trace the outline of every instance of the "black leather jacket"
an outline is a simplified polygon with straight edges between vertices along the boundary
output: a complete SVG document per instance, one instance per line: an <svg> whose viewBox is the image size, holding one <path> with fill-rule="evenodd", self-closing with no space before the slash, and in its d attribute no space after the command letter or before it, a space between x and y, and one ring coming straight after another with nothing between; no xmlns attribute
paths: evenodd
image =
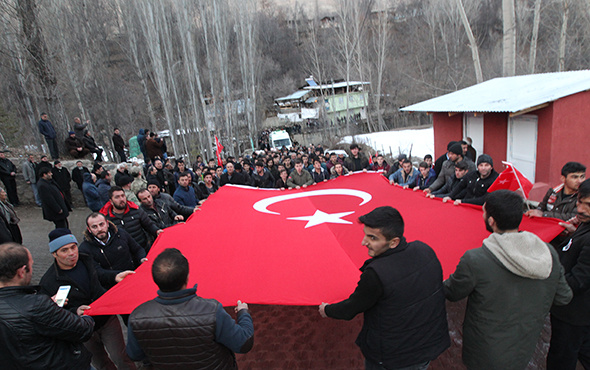
<svg viewBox="0 0 590 370"><path fill-rule="evenodd" d="M2 344L0 348L0 365L4 369L89 369L91 356L82 343L90 338L93 332L94 322L92 318L88 316L80 317L73 313L58 307L47 295L37 294L38 287L28 286L16 286L0 288L0 340Z"/></svg>

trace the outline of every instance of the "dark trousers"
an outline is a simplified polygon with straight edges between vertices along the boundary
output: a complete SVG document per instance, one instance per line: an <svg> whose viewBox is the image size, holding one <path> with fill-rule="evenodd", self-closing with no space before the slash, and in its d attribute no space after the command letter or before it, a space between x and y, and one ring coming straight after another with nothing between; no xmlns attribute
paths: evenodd
<svg viewBox="0 0 590 370"><path fill-rule="evenodd" d="M575 326L560 320L551 315L551 337L550 346L547 357L547 370L555 369L564 370L575 370L578 359L585 369L590 369L590 326Z"/></svg>
<svg viewBox="0 0 590 370"><path fill-rule="evenodd" d="M69 228L69 223L66 217L65 219L61 220L53 221L54 222L56 230L58 228Z"/></svg>
<svg viewBox="0 0 590 370"><path fill-rule="evenodd" d="M59 157L59 153L57 143L55 140L56 139L50 139L46 137L45 137L51 156L53 160L57 160Z"/></svg>
<svg viewBox="0 0 590 370"><path fill-rule="evenodd" d="M368 370L424 370L428 369L430 362L431 361L428 361L421 363L404 367L400 368L392 369L388 369L382 365L374 362L367 359L365 359L365 369Z"/></svg>
<svg viewBox="0 0 590 370"><path fill-rule="evenodd" d="M123 150L119 151L117 151L118 155L120 156L121 162L125 162L127 161L125 153L125 151Z"/></svg>
<svg viewBox="0 0 590 370"><path fill-rule="evenodd" d="M20 202L18 197L16 181L14 176L2 176L1 179L6 189L5 188L10 203L15 206L18 206Z"/></svg>

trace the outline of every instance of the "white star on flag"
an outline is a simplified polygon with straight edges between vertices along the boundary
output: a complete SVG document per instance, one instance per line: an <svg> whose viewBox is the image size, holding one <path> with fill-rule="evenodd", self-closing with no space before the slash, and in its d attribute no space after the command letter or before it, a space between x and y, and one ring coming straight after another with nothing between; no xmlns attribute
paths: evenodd
<svg viewBox="0 0 590 370"><path fill-rule="evenodd" d="M310 216L292 217L286 219L293 220L308 221L304 228L316 226L325 223L350 224L352 224L352 222L346 220L340 219L355 212L355 211L330 214L323 212L317 209L314 214L315 215Z"/></svg>
<svg viewBox="0 0 590 370"><path fill-rule="evenodd" d="M507 179L503 179L505 180L500 180L499 182L500 184L504 184L510 181Z"/></svg>

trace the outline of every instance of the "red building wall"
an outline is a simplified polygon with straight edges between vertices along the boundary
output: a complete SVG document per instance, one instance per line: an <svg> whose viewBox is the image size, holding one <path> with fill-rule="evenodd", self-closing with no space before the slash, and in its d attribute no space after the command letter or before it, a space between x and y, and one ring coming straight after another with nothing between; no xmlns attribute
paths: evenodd
<svg viewBox="0 0 590 370"><path fill-rule="evenodd" d="M557 183L551 169L552 153L553 117L554 114L553 103L550 103L548 107L533 112L531 113L537 115L538 128L537 129L537 151L536 158L535 181L537 183L545 183L551 187L556 185L559 181L559 177L557 177Z"/></svg>
<svg viewBox="0 0 590 370"><path fill-rule="evenodd" d="M507 148L507 119L508 115L505 113L485 113L484 118L484 153L490 155L494 162L494 169L498 172L502 172L504 168L501 162L506 160Z"/></svg>
<svg viewBox="0 0 590 370"><path fill-rule="evenodd" d="M457 141L463 139L463 114L459 113L449 117L448 113L433 113L433 126L435 150L434 159L435 160L440 156L447 152L447 144L451 141Z"/></svg>
<svg viewBox="0 0 590 370"><path fill-rule="evenodd" d="M552 141L550 149L550 154L551 158L549 162L548 169L550 173L550 180L552 184L559 183L560 172L563 165L570 161L576 161L581 163L590 168L590 91L586 91L568 96L558 100L553 103L553 112ZM590 174L589 170L586 174Z"/></svg>
<svg viewBox="0 0 590 370"><path fill-rule="evenodd" d="M586 165L589 169L588 173L590 176L590 90L569 96L551 103L545 108L530 113L538 116L537 150L536 161L536 183L546 183L551 186L559 185L561 168L566 162L576 161ZM501 162L506 160L507 144L508 113L484 113L484 153L488 154L493 157L495 169L500 173L503 169ZM433 123L435 147L435 158L446 152L447 143L452 140L460 140L463 136L463 114L456 114L450 117L445 113L434 113L433 118Z"/></svg>

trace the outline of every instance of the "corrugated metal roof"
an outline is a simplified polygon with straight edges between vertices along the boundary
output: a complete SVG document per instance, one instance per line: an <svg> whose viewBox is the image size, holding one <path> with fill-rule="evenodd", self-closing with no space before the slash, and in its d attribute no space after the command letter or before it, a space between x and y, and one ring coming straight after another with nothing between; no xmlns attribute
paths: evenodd
<svg viewBox="0 0 590 370"><path fill-rule="evenodd" d="M517 112L546 103L580 92L590 90L590 70L548 73L499 78L493 79L458 91L402 108L401 111L427 112L508 112L512 113Z"/></svg>
<svg viewBox="0 0 590 370"><path fill-rule="evenodd" d="M338 83L332 84L328 84L316 86L308 86L304 87L304 89L311 90L328 89L337 88L347 87L347 82L340 82ZM348 86L368 85L371 82L351 81L349 83L348 81Z"/></svg>
<svg viewBox="0 0 590 370"><path fill-rule="evenodd" d="M297 100L309 93L311 92L307 90L299 90L287 96L275 99L275 101L276 101Z"/></svg>

